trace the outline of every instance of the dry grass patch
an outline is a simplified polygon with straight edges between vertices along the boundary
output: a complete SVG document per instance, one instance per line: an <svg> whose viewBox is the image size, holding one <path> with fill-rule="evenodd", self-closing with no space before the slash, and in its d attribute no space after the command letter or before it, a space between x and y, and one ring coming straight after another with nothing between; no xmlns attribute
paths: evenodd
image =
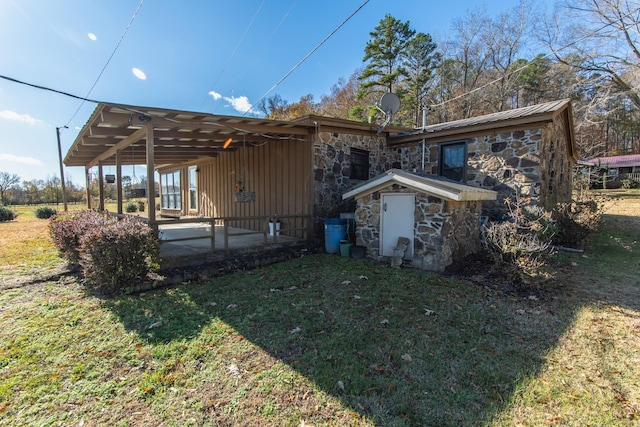
<svg viewBox="0 0 640 427"><path fill-rule="evenodd" d="M48 220L38 219L34 215L32 207L18 207L19 216L13 221L0 223L0 279L6 279L21 275L43 274L65 263L60 259L48 231Z"/></svg>

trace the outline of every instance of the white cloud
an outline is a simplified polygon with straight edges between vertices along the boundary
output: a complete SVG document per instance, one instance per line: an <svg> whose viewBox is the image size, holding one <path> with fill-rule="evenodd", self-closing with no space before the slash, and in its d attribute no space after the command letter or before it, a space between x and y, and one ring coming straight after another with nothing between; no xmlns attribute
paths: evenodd
<svg viewBox="0 0 640 427"><path fill-rule="evenodd" d="M252 112L253 105L249 101L246 96L232 97L223 97L236 111L243 113L247 113Z"/></svg>
<svg viewBox="0 0 640 427"><path fill-rule="evenodd" d="M88 38L93 41L96 41L97 40L97 36L93 33L91 33L91 32L87 34Z"/></svg>
<svg viewBox="0 0 640 427"><path fill-rule="evenodd" d="M33 126L39 124L43 123L42 121L34 118L26 114L20 114L13 111L5 110L0 112L0 118L8 120L18 121L21 122L26 123Z"/></svg>
<svg viewBox="0 0 640 427"><path fill-rule="evenodd" d="M0 160L8 161L9 162L25 164L30 165L35 165L39 166L43 164L40 160L30 157L26 157L11 155L13 154L0 153Z"/></svg>
<svg viewBox="0 0 640 427"><path fill-rule="evenodd" d="M216 101L222 98L222 95L212 90L208 94L212 96L215 101L216 99Z"/></svg>
<svg viewBox="0 0 640 427"><path fill-rule="evenodd" d="M132 70L133 74L138 78L142 80L146 80L146 75L143 71L139 69L134 67Z"/></svg>

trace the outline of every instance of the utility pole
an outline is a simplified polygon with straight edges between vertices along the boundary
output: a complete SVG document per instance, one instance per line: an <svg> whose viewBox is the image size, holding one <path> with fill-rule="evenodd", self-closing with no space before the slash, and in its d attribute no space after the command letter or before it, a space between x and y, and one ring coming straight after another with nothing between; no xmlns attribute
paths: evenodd
<svg viewBox="0 0 640 427"><path fill-rule="evenodd" d="M67 205L66 188L64 173L63 166L62 153L60 137L60 131L61 127L56 127L57 141L58 146L59 162L61 181L62 194L64 211L68 211ZM68 129L68 126L64 125L62 128Z"/></svg>

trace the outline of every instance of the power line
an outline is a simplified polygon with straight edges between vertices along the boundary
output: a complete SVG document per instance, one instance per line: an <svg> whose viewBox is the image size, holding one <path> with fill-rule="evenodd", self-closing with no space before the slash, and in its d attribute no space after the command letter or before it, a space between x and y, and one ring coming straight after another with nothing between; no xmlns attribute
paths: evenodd
<svg viewBox="0 0 640 427"><path fill-rule="evenodd" d="M235 55L239 47L242 43L246 35L252 26L256 18L260 12L266 0L263 0L256 11L245 30L240 38L226 62L221 69L219 74L213 84L213 88L215 88L222 75L226 69L226 68L231 61ZM205 101L209 97L208 93Z"/></svg>
<svg viewBox="0 0 640 427"><path fill-rule="evenodd" d="M27 82L0 74L0 78L11 82L37 89L54 93L65 96L85 102L89 102L119 108L128 111L132 114L137 114L156 118L179 124L188 123L179 119L166 117L143 110L139 110L134 107L128 105L112 102L102 101L80 96L59 90L44 86ZM227 124L222 124L214 122L200 121L202 125L210 125L235 131L241 133L252 134L275 140L298 139L289 137L280 137L258 132L254 132L238 127Z"/></svg>
<svg viewBox="0 0 640 427"><path fill-rule="evenodd" d="M4 75L0 75L0 79L3 79L12 82L30 87L37 89L51 92L69 97L80 100L83 102L87 102L96 103L96 104L101 103L101 101L95 100L89 98L76 95L66 92L40 85L26 82L10 77Z"/></svg>
<svg viewBox="0 0 640 427"><path fill-rule="evenodd" d="M141 0L138 6L134 12L115 47L93 84L87 93L85 98L89 97L95 87L99 81L115 54L129 30L133 23L145 0ZM65 126L68 126L75 117L81 108L84 104L85 100L82 101L72 116L68 121Z"/></svg>
<svg viewBox="0 0 640 427"><path fill-rule="evenodd" d="M365 6L370 0L366 0L353 12L344 20L330 33L305 56L277 82L260 98L256 101L254 105L258 105L261 101L287 78L304 62L343 26ZM243 117L250 111L247 111L241 116Z"/></svg>

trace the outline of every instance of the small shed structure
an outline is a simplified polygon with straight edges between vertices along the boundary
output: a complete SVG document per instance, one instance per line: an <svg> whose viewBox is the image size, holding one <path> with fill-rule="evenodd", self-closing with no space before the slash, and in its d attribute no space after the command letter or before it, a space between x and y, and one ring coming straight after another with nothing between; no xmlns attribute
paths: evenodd
<svg viewBox="0 0 640 427"><path fill-rule="evenodd" d="M389 257L396 266L403 260L410 261L411 266L432 271L443 271L449 265L481 249L480 224L483 200L496 200L497 193L491 190L475 187L438 176L424 176L397 169L392 169L357 186L343 195L343 199L352 198L356 199L356 244L366 247L367 256L374 258Z"/></svg>

